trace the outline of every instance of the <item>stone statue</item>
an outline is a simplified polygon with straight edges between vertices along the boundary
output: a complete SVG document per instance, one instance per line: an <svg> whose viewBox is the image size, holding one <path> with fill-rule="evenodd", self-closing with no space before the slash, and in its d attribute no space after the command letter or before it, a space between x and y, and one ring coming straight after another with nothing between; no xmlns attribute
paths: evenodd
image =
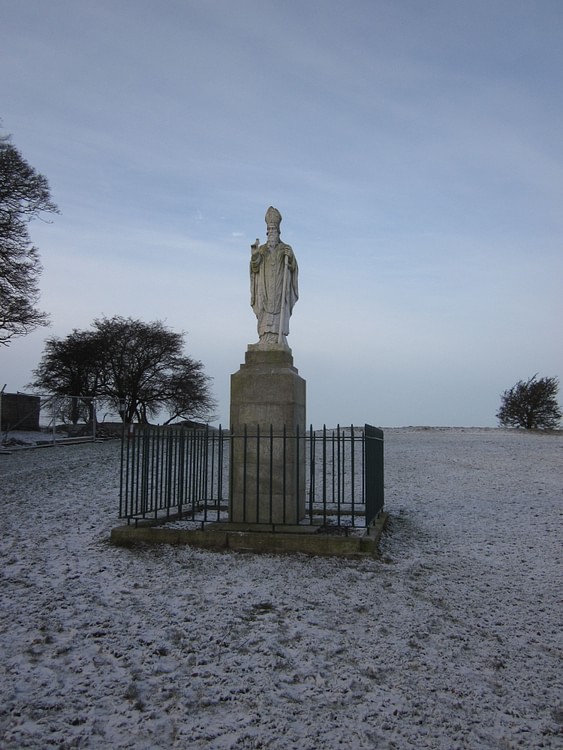
<svg viewBox="0 0 563 750"><path fill-rule="evenodd" d="M275 207L269 207L265 215L267 238L266 244L259 245L259 238L251 247L250 273L251 287L251 305L257 318L257 326L259 337L257 348L269 348L273 345L288 347L286 338L289 332L289 321L294 305L298 298L298 265L292 247L280 241L280 224L283 217Z"/></svg>

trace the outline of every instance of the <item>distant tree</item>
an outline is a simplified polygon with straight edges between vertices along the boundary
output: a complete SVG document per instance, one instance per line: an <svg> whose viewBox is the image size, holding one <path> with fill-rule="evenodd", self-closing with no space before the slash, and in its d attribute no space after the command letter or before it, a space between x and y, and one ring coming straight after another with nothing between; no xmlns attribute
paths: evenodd
<svg viewBox="0 0 563 750"><path fill-rule="evenodd" d="M183 354L184 335L173 332L160 321L148 323L130 318L115 317L94 320L93 331L74 331L65 340L49 339L40 364L34 372L35 378L31 384L36 389L45 389L53 393L77 396L95 396L114 410L119 411L124 421L145 423L163 412L167 415L166 423L178 419L211 419L215 403L210 392L210 378L204 374L203 364Z"/></svg>
<svg viewBox="0 0 563 750"><path fill-rule="evenodd" d="M93 397L97 395L101 381L101 360L100 343L94 331L79 331L75 330L64 339L53 337L46 340L44 353L38 367L33 371L34 379L30 385L34 388L53 394L63 396L74 396L71 406L70 419L74 425L78 423L85 408L90 421L94 418L94 408Z"/></svg>
<svg viewBox="0 0 563 750"><path fill-rule="evenodd" d="M48 316L36 307L39 298L38 281L42 269L37 248L31 245L28 229L29 222L45 213L58 213L57 206L52 202L47 179L32 168L10 142L7 135L0 138L0 344L7 345L12 338L25 335L38 327L48 325Z"/></svg>
<svg viewBox="0 0 563 750"><path fill-rule="evenodd" d="M167 424L177 419L209 419L211 409L215 407L215 402L209 399L209 378L204 374L202 364L188 357L178 358L178 359L167 377L163 379L163 396L165 396L165 408L168 414Z"/></svg>
<svg viewBox="0 0 563 750"><path fill-rule="evenodd" d="M559 383L557 377L547 377L537 380L537 374L526 381L520 381L501 395L501 406L496 416L502 426L521 427L528 429L555 428L559 425L562 415L556 399L558 391Z"/></svg>

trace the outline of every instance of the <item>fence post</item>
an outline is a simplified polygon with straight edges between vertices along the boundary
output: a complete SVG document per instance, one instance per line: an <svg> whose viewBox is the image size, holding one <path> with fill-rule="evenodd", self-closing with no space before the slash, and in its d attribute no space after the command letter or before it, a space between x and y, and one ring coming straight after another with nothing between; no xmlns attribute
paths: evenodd
<svg viewBox="0 0 563 750"><path fill-rule="evenodd" d="M366 424L364 428L364 466L366 527L371 525L383 508L384 502L384 435L382 430Z"/></svg>

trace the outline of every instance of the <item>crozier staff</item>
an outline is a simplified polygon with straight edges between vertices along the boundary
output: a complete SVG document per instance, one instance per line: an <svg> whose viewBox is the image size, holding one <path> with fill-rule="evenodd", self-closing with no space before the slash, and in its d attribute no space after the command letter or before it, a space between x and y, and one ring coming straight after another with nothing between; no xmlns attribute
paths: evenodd
<svg viewBox="0 0 563 750"><path fill-rule="evenodd" d="M282 218L280 213L275 207L268 207L265 218L267 229L267 242L260 246L258 238L251 248L250 274L251 284L251 305L257 318L257 326L259 337L259 345L281 344L287 347L286 337L289 333L289 319L298 296L298 265L291 246L280 240L280 225Z"/></svg>

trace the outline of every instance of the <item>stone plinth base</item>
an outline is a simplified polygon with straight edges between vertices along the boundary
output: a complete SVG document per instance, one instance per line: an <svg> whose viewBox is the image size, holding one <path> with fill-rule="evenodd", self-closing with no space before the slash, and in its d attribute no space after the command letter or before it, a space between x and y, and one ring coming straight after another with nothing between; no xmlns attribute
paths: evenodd
<svg viewBox="0 0 563 750"><path fill-rule="evenodd" d="M285 532L273 532L260 526L244 530L233 529L231 524L210 524L201 530L188 530L163 526L154 526L164 521L142 521L137 525L122 526L112 529L110 541L115 545L127 547L146 543L179 545L185 544L206 549L217 550L229 549L235 551L275 554L288 553L337 556L354 559L379 556L378 544L389 515L382 513L373 527L363 534L350 536L323 534L319 534L316 526L299 527L299 533L293 528Z"/></svg>
<svg viewBox="0 0 563 750"><path fill-rule="evenodd" d="M231 425L232 435L230 519L233 523L297 524L305 515L305 435L306 383L293 365L291 350L284 346L272 345L265 349L250 345L246 354L245 362L231 378Z"/></svg>

